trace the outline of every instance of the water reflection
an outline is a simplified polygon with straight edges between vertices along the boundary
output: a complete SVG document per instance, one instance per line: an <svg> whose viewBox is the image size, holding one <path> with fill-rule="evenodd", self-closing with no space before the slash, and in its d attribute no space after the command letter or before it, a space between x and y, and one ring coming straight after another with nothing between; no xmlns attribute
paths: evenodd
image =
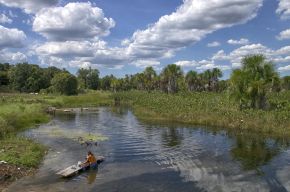
<svg viewBox="0 0 290 192"><path fill-rule="evenodd" d="M240 162L241 162L242 166L245 170L258 170L262 166L266 165L285 148L289 147L289 140L285 139L278 138L276 139L270 139L262 136L256 135L244 134L234 135L236 142L232 149L231 150L231 154L233 158L234 159Z"/></svg>
<svg viewBox="0 0 290 192"><path fill-rule="evenodd" d="M264 136L252 134L239 134L223 130L197 127L184 124L169 123L144 122L137 119L130 110L122 108L118 109L101 108L95 112L85 111L76 111L75 113L57 114L51 124L29 131L28 135L34 137L51 148L36 176L19 181L7 191L115 191L219 191L278 191L285 188L290 190L290 177L289 173L290 163L289 139L281 138L269 138ZM54 138L43 134L44 129L51 130L57 126L65 132L75 132L80 130L84 132L104 135L110 139L101 143L93 152L97 155L102 155L106 157L106 161L100 165L99 170L91 170L66 181L56 178L54 173L83 159L86 149L75 141L67 138ZM261 170L262 174L257 174L256 170Z"/></svg>
<svg viewBox="0 0 290 192"><path fill-rule="evenodd" d="M181 145L183 138L182 134L180 132L181 130L173 128L168 128L170 129L164 129L164 131L162 131L162 141L165 146L170 147L177 147Z"/></svg>
<svg viewBox="0 0 290 192"><path fill-rule="evenodd" d="M93 184L95 182L97 175L98 170L97 169L94 169L90 170L87 176L87 183L89 184Z"/></svg>

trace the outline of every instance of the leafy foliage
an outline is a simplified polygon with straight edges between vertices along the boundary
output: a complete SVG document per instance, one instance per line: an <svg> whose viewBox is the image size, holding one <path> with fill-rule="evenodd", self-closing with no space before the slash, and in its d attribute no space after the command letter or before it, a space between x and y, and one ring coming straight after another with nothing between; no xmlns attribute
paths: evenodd
<svg viewBox="0 0 290 192"><path fill-rule="evenodd" d="M69 73L65 72L61 72L63 73L57 73L59 74L55 75L51 82L52 86L52 89L59 93L66 95L73 95L77 94L77 90L78 86L77 78Z"/></svg>
<svg viewBox="0 0 290 192"><path fill-rule="evenodd" d="M80 68L77 73L78 78L81 86L86 89L90 89L97 90L99 87L99 71L96 69L89 68L89 69Z"/></svg>
<svg viewBox="0 0 290 192"><path fill-rule="evenodd" d="M275 86L278 76L277 72L274 70L274 66L271 62L267 62L264 56L260 55L254 55L245 57L242 61L242 68L234 70L232 74L230 79L231 87L231 92L233 97L240 102L240 107L243 108L248 108L248 107L252 108L265 109L267 102L267 93L271 92Z"/></svg>

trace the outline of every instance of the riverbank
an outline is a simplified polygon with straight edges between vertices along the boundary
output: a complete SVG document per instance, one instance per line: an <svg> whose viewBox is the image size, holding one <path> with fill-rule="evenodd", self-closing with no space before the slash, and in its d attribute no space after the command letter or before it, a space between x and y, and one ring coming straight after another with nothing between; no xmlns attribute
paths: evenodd
<svg viewBox="0 0 290 192"><path fill-rule="evenodd" d="M180 93L172 95L159 92L153 92L149 93L140 91L131 91L129 92L121 92L114 94L114 97L120 99L122 103L132 106L137 117L144 120L169 121L194 124L197 125L227 128L234 131L252 132L274 136L290 136L290 92L284 92L273 94L269 96L269 102L271 107L266 111L249 109L247 110L240 110L238 104L234 101L230 99L227 93Z"/></svg>
<svg viewBox="0 0 290 192"><path fill-rule="evenodd" d="M109 92L98 92L100 91L74 96L41 95L19 94L0 94L0 161L6 161L7 163L0 163L0 189L23 176L33 174L42 160L46 150L44 146L26 138L20 137L18 133L27 129L49 121L51 117L45 113L48 106L59 108L70 107L89 107L108 106L113 104L113 99L116 98L115 102L128 105L132 107L134 112L139 119L154 121L170 121L180 123L187 123L206 126L227 128L233 132L237 131L261 133L261 134L275 136L290 136L290 92L284 92L270 95L270 109L265 111L259 110L245 110L241 111L237 103L229 98L226 93L189 93L167 94L159 92L153 92L149 93L141 91L118 92L113 94Z"/></svg>
<svg viewBox="0 0 290 192"><path fill-rule="evenodd" d="M44 111L50 106L59 108L64 107L95 107L99 106L110 105L111 103L110 93L106 92L93 92L76 96L39 95L25 94L0 94L0 163L0 192L8 185L15 180L20 178L20 177L33 174L44 157L46 151L46 147L32 140L19 136L19 133L27 129L37 126L50 120L50 116Z"/></svg>

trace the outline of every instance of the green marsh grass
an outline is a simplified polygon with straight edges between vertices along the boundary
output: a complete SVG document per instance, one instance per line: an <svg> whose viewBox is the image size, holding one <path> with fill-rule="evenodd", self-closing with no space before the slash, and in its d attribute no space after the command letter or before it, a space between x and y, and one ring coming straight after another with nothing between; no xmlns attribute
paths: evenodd
<svg viewBox="0 0 290 192"><path fill-rule="evenodd" d="M2 102L0 105L0 159L12 164L21 165L29 167L36 167L41 160L45 152L45 147L31 140L21 137L17 136L17 133L26 129L49 121L49 117L45 113L42 105L38 103L34 104L22 104L19 99L19 103L15 100L12 102Z"/></svg>
<svg viewBox="0 0 290 192"><path fill-rule="evenodd" d="M180 93L172 95L159 92L153 92L149 93L140 91L119 92L113 96L120 98L122 102L132 106L136 115L141 119L150 120L171 121L216 127L226 128L241 132L254 132L269 135L286 136L290 136L290 92L282 92L278 94L270 94L269 99L270 107L267 111L250 109L246 110L240 110L238 104L234 101L230 99L227 93L208 93L204 92L200 93ZM282 105L279 109L275 105Z"/></svg>
<svg viewBox="0 0 290 192"><path fill-rule="evenodd" d="M10 136L0 140L0 159L12 164L16 165L20 166L18 165L29 167L37 167L41 161L45 153L46 149L44 146L29 139L22 137L21 137L14 135L10 135Z"/></svg>
<svg viewBox="0 0 290 192"><path fill-rule="evenodd" d="M97 91L75 96L47 95L18 94L16 93L4 93L0 94L0 159L12 164L18 164L30 167L35 167L40 163L45 151L45 147L32 140L17 136L18 133L27 129L32 128L42 123L48 122L51 118L45 113L45 109L49 106L58 108L63 107L94 107L106 105L110 105L111 103L110 92L95 92Z"/></svg>

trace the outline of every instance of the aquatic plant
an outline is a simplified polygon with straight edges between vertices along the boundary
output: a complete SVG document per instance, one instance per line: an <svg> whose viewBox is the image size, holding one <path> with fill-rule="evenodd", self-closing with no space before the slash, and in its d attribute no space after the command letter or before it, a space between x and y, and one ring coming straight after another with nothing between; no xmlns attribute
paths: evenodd
<svg viewBox="0 0 290 192"><path fill-rule="evenodd" d="M37 131L38 134L44 134L48 136L55 137L70 139L71 139L80 143L80 144L84 144L86 142L90 142L94 143L97 142L104 141L108 140L108 137L102 135L97 133L88 133L84 131L80 130L73 130L65 129L58 127L52 127L54 128L48 127L50 128L42 129Z"/></svg>

